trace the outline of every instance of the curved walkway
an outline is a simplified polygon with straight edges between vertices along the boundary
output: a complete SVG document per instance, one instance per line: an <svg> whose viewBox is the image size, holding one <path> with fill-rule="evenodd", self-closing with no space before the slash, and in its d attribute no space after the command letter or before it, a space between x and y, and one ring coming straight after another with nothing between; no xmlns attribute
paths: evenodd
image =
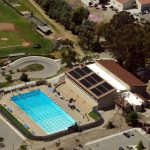
<svg viewBox="0 0 150 150"><path fill-rule="evenodd" d="M59 69L60 69L60 64L55 61L49 58L38 56L31 56L27 57L24 57L15 61L12 63L5 67L6 72L9 72L7 71L12 70L16 72L13 75L12 73L13 79L17 79L19 78L21 73L15 71L18 69L22 69L27 66L33 64L40 64L44 66L44 69L40 71L27 72L27 73L29 76L29 78L45 78L56 75ZM1 69L0 72L1 74ZM1 76L0 78L2 78Z"/></svg>

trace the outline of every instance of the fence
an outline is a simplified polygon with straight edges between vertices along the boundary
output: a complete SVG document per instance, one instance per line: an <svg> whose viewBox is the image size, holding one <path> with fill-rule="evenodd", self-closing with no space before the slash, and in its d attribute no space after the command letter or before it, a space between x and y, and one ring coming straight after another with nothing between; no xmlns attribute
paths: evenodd
<svg viewBox="0 0 150 150"><path fill-rule="evenodd" d="M29 139L40 141L51 141L56 139L73 133L80 132L81 132L88 129L100 126L103 122L103 119L99 120L95 122L80 126L76 125L73 126L68 128L68 130L66 130L59 132L49 135L43 136L38 136L31 134L29 130L24 127L16 118L1 105L0 106L0 112L9 122L11 124L23 134L23 135Z"/></svg>

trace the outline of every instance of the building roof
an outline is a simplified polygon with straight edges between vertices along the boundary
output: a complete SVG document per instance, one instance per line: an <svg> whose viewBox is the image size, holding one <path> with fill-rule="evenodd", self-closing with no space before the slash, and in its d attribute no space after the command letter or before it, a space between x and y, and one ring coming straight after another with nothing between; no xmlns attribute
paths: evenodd
<svg viewBox="0 0 150 150"><path fill-rule="evenodd" d="M142 86L146 86L146 84L141 81L126 70L123 68L113 60L100 60L96 61L96 62L101 65L106 69L117 77L125 83L130 86L137 86L135 87Z"/></svg>
<svg viewBox="0 0 150 150"><path fill-rule="evenodd" d="M140 0L138 1L142 4L150 4L150 0Z"/></svg>
<svg viewBox="0 0 150 150"><path fill-rule="evenodd" d="M98 101L103 97L117 90L115 89L103 79L99 76L86 66L80 66L73 68L73 69L66 73L66 76L72 80L86 92L91 96L97 101Z"/></svg>
<svg viewBox="0 0 150 150"><path fill-rule="evenodd" d="M46 25L38 25L37 27L44 32L47 32L51 31L49 27Z"/></svg>
<svg viewBox="0 0 150 150"><path fill-rule="evenodd" d="M131 0L117 0L119 3L124 4L130 1Z"/></svg>

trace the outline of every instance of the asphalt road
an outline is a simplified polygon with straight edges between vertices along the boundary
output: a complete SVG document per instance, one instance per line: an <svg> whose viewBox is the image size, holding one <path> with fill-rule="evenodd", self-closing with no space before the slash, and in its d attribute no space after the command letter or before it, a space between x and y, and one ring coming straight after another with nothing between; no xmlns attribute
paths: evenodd
<svg viewBox="0 0 150 150"><path fill-rule="evenodd" d="M16 71L18 69L22 69L27 66L33 64L38 63L36 64L40 64L44 66L44 69L40 71L27 72L27 73L29 76L29 78L45 78L56 75L58 71L60 68L60 67L59 63L54 61L54 60L44 57L38 56L31 56L27 57L24 57L15 61L5 68L7 73L8 72L10 71L8 70L12 70ZM17 73L12 74L13 79L18 79L20 77L21 73L15 72ZM5 76L4 78L1 74L0 76L0 82L5 81ZM3 70L0 70L0 74L2 71Z"/></svg>
<svg viewBox="0 0 150 150"><path fill-rule="evenodd" d="M3 120L1 116L0 117L0 137L3 137L4 138L4 142L2 143L4 143L4 147L2 147L4 148L0 147L0 150L18 150L18 149L22 143L23 142L23 138L20 138L22 137L18 135L10 126L11 125L9 125L4 121Z"/></svg>

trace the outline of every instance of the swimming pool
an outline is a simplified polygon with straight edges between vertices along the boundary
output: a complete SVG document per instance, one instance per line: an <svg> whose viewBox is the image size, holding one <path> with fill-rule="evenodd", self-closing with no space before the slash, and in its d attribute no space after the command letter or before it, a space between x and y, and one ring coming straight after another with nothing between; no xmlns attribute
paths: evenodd
<svg viewBox="0 0 150 150"><path fill-rule="evenodd" d="M14 96L11 98L13 102L17 105L39 126L43 129L46 133L51 134L64 130L69 129L67 128L75 124L75 120L70 117L67 113L54 102L49 97L39 90L36 90L31 92L17 96Z"/></svg>

